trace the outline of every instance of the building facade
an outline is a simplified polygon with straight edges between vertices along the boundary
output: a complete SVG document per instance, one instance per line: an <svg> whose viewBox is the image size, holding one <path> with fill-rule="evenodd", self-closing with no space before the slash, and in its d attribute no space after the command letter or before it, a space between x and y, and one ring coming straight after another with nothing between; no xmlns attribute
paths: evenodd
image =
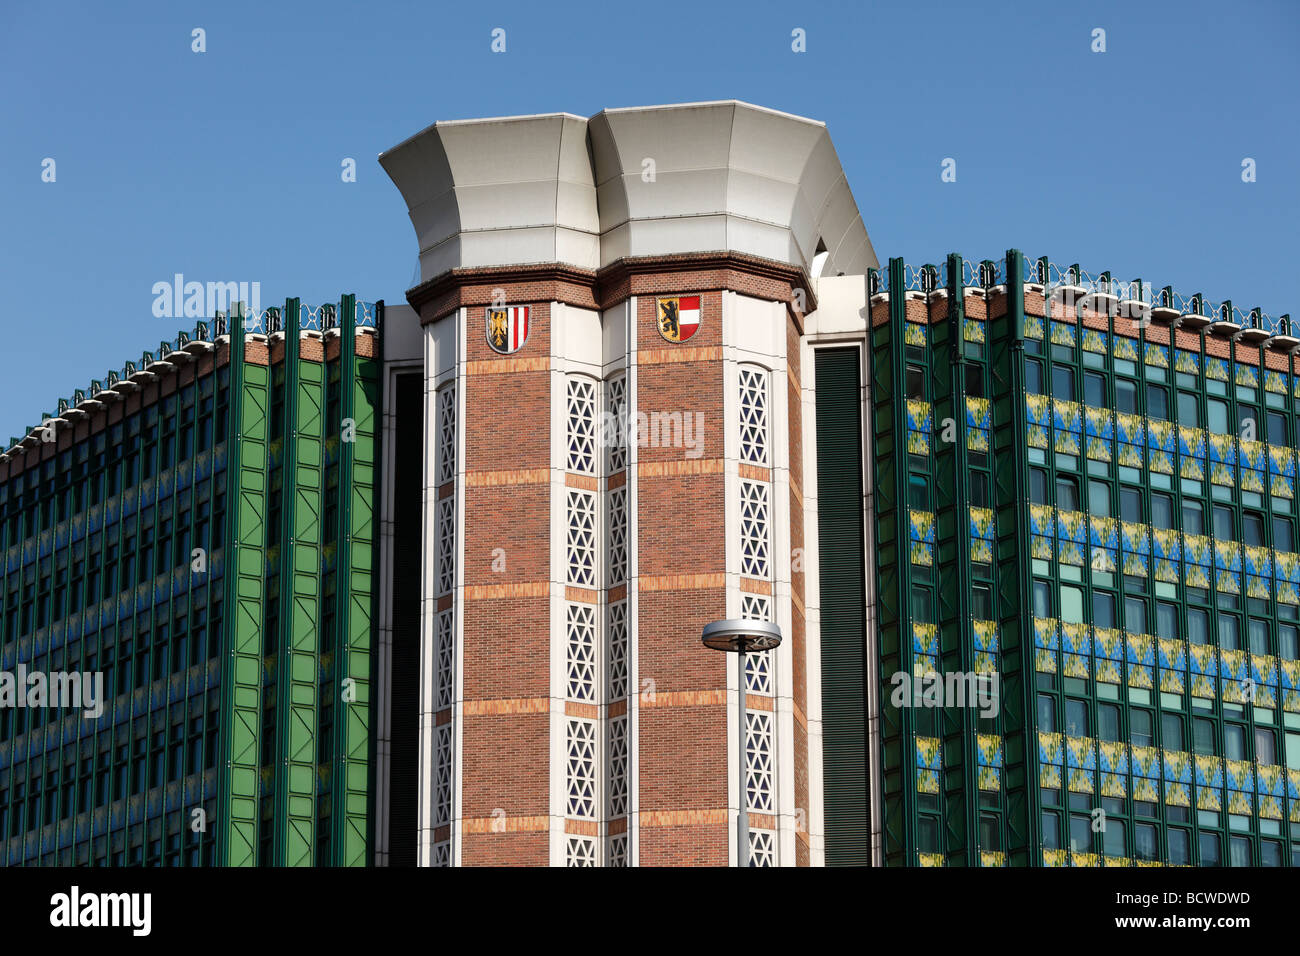
<svg viewBox="0 0 1300 956"><path fill-rule="evenodd" d="M404 306L358 303L221 315L67 401L0 455L0 672L103 672L110 687L102 716L0 705L0 863L655 866L735 864L738 808L748 809L751 866L1300 865L1300 565L1295 512L1300 363L1290 321L1010 253L1001 261L880 265L824 124L730 101L434 124L378 158L408 205L422 271ZM701 646L702 627L723 617L774 621L784 641L745 662Z"/></svg>
<svg viewBox="0 0 1300 956"><path fill-rule="evenodd" d="M309 309L295 300L256 315L218 315L63 401L0 456L0 555L4 556L0 706L0 863L8 865L312 865L365 863L373 851L370 692L378 406L376 333L383 307L346 297L338 304Z"/></svg>

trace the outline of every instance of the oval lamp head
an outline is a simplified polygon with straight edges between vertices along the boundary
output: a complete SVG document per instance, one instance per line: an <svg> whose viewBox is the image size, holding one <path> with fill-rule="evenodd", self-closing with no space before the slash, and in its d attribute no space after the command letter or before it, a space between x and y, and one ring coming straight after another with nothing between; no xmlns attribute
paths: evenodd
<svg viewBox="0 0 1300 956"><path fill-rule="evenodd" d="M733 652L751 652L767 650L779 646L782 641L782 634L778 624L766 621L739 619L718 620L705 626L701 635L702 644L712 649Z"/></svg>

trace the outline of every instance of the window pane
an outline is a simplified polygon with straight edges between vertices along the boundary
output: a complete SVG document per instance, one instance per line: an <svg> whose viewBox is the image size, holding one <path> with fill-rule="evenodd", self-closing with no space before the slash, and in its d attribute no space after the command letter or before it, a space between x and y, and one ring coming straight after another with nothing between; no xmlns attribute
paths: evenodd
<svg viewBox="0 0 1300 956"><path fill-rule="evenodd" d="M1047 474L1043 469L1032 468L1030 472L1030 488L1031 502L1042 505L1047 504Z"/></svg>
<svg viewBox="0 0 1300 956"><path fill-rule="evenodd" d="M1104 383L1102 376L1091 372L1085 374L1084 383L1085 389L1084 400L1085 404L1095 407L1102 408L1106 407Z"/></svg>
<svg viewBox="0 0 1300 956"><path fill-rule="evenodd" d="M1088 729L1087 708L1087 702L1066 698L1066 733L1071 736L1091 736Z"/></svg>
<svg viewBox="0 0 1300 956"><path fill-rule="evenodd" d="M1054 698L1050 695L1040 693L1037 697L1037 713L1038 731L1046 733L1052 733L1056 732L1055 705Z"/></svg>
<svg viewBox="0 0 1300 956"><path fill-rule="evenodd" d="M1181 514L1183 525L1183 531L1189 534L1204 535L1204 521L1203 506L1198 502L1188 501L1184 498Z"/></svg>
<svg viewBox="0 0 1300 956"><path fill-rule="evenodd" d="M1158 859L1157 831L1154 825L1140 823L1135 826L1135 842L1134 854L1137 859L1145 861L1152 861Z"/></svg>
<svg viewBox="0 0 1300 956"><path fill-rule="evenodd" d="M1056 482L1057 500L1056 505L1059 510L1075 512L1079 510L1078 484L1073 478L1065 477L1058 477Z"/></svg>
<svg viewBox="0 0 1300 956"><path fill-rule="evenodd" d="M1264 521L1261 515L1251 512L1244 512L1242 521L1243 539L1245 544L1254 547L1263 547L1265 543L1264 538Z"/></svg>
<svg viewBox="0 0 1300 956"><path fill-rule="evenodd" d="M1217 866L1221 864L1220 853L1220 840L1218 834L1208 833L1199 834L1200 866Z"/></svg>
<svg viewBox="0 0 1300 956"><path fill-rule="evenodd" d="M1207 718L1195 718L1194 723L1194 732L1195 736L1194 745L1196 754L1209 755L1215 754L1214 737L1214 729L1213 722Z"/></svg>
<svg viewBox="0 0 1300 956"><path fill-rule="evenodd" d="M1194 644L1208 644L1208 614L1205 610L1194 608L1187 608L1187 628L1189 641Z"/></svg>
<svg viewBox="0 0 1300 956"><path fill-rule="evenodd" d="M1150 747L1154 745L1152 730L1152 717L1149 711L1138 709L1130 709L1130 726L1133 745Z"/></svg>
<svg viewBox="0 0 1300 956"><path fill-rule="evenodd" d="M1276 764L1276 741L1273 730L1257 727L1255 731L1256 761L1261 764L1270 765Z"/></svg>
<svg viewBox="0 0 1300 956"><path fill-rule="evenodd" d="M1294 550L1292 524L1289 518L1278 516L1274 516L1272 520L1273 538L1272 546L1275 550L1290 552Z"/></svg>
<svg viewBox="0 0 1300 956"><path fill-rule="evenodd" d="M1216 399L1207 399L1207 429L1211 432L1218 434L1229 434L1229 410L1226 402Z"/></svg>
<svg viewBox="0 0 1300 956"><path fill-rule="evenodd" d="M1168 393L1163 387L1149 385L1146 392L1147 400L1147 416L1162 420L1168 420Z"/></svg>
<svg viewBox="0 0 1300 956"><path fill-rule="evenodd" d="M1030 394L1044 394L1043 383L1043 373L1041 363L1033 360L1027 360L1025 364L1026 366L1026 391Z"/></svg>
<svg viewBox="0 0 1300 956"><path fill-rule="evenodd" d="M1115 382L1116 402L1116 409L1121 412L1132 414L1137 413L1136 384L1131 380L1116 378Z"/></svg>
<svg viewBox="0 0 1300 956"><path fill-rule="evenodd" d="M1121 485L1120 495L1121 509L1121 517L1124 521L1134 523L1142 523L1141 493L1138 489Z"/></svg>
<svg viewBox="0 0 1300 956"><path fill-rule="evenodd" d="M1188 427L1199 427L1199 412L1197 398L1194 393L1179 391L1178 396L1178 424Z"/></svg>
<svg viewBox="0 0 1300 956"><path fill-rule="evenodd" d="M907 398L911 399L922 400L925 398L924 378L924 372L919 368L908 365L906 371L906 378Z"/></svg>
<svg viewBox="0 0 1300 956"><path fill-rule="evenodd" d="M1268 654L1269 646L1268 624L1264 621L1253 619L1249 619L1248 627L1249 646L1251 653L1261 655Z"/></svg>
<svg viewBox="0 0 1300 956"><path fill-rule="evenodd" d="M1124 627L1129 633L1138 634L1148 634L1146 616L1146 603L1142 598L1125 597L1125 616Z"/></svg>
<svg viewBox="0 0 1300 956"><path fill-rule="evenodd" d="M1244 837L1233 837L1230 842L1230 865L1236 867L1252 866L1249 839Z"/></svg>
<svg viewBox="0 0 1300 956"><path fill-rule="evenodd" d="M1151 523L1154 528L1165 530L1174 528L1172 500L1169 495L1152 492L1151 497L1152 519Z"/></svg>
<svg viewBox="0 0 1300 956"><path fill-rule="evenodd" d="M1104 852L1106 856L1118 858L1126 857L1125 825L1121 820L1109 819L1107 823L1103 839Z"/></svg>
<svg viewBox="0 0 1300 956"><path fill-rule="evenodd" d="M1084 853L1091 852L1092 842L1091 817L1071 814L1070 823L1070 848L1071 852Z"/></svg>
<svg viewBox="0 0 1300 956"><path fill-rule="evenodd" d="M1222 540L1236 540L1232 509L1226 506L1216 505L1212 509L1213 519L1213 536Z"/></svg>
<svg viewBox="0 0 1300 956"><path fill-rule="evenodd" d="M1287 436L1286 419L1280 412L1267 412L1268 443L1280 446L1288 445Z"/></svg>
<svg viewBox="0 0 1300 956"><path fill-rule="evenodd" d="M1046 618L1051 618L1050 583L1035 579L1033 589L1033 612L1035 617Z"/></svg>
<svg viewBox="0 0 1300 956"><path fill-rule="evenodd" d="M1164 750L1184 751L1183 726L1181 716L1174 714L1163 714L1161 719L1162 737L1161 745Z"/></svg>
<svg viewBox="0 0 1300 956"><path fill-rule="evenodd" d="M1073 369L1062 365L1052 365L1053 383L1053 397L1058 400L1065 401L1075 401L1075 378Z"/></svg>
<svg viewBox="0 0 1300 956"><path fill-rule="evenodd" d="M1112 742L1120 740L1120 714L1118 704L1099 703L1098 709L1099 739Z"/></svg>
<svg viewBox="0 0 1300 956"><path fill-rule="evenodd" d="M1188 831L1176 828L1171 828L1166 832L1169 846L1169 864L1177 866L1190 864L1190 839Z"/></svg>
<svg viewBox="0 0 1300 956"><path fill-rule="evenodd" d="M1083 606L1083 593L1081 589L1071 586L1061 586L1061 610L1060 619L1067 623L1084 623Z"/></svg>
<svg viewBox="0 0 1300 956"><path fill-rule="evenodd" d="M1225 723L1224 727L1225 757L1230 760L1245 760L1245 730L1240 724Z"/></svg>
<svg viewBox="0 0 1300 956"><path fill-rule="evenodd" d="M1115 611L1116 607L1114 594L1100 590L1093 590L1093 618L1092 622L1095 627L1106 628L1115 628Z"/></svg>
<svg viewBox="0 0 1300 956"><path fill-rule="evenodd" d="M1224 649L1235 650L1239 648L1240 644L1239 624L1237 618L1221 613L1218 620L1218 628L1219 648Z"/></svg>
<svg viewBox="0 0 1300 956"><path fill-rule="evenodd" d="M1042 816L1043 844L1046 849L1061 849L1061 842L1060 818L1058 814L1045 812Z"/></svg>
<svg viewBox="0 0 1300 956"><path fill-rule="evenodd" d="M1157 602L1157 633L1160 637L1170 639L1177 639L1179 635L1177 606L1164 602Z"/></svg>
<svg viewBox="0 0 1300 956"><path fill-rule="evenodd" d="M1092 479L1088 482L1088 509L1094 515L1108 518L1111 514L1110 497L1110 487L1108 482Z"/></svg>

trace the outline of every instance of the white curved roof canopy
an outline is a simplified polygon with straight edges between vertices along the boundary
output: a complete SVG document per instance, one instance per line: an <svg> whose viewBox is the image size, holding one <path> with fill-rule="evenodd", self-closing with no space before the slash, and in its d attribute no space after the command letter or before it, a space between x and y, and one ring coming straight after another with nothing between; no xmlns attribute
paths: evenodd
<svg viewBox="0 0 1300 956"><path fill-rule="evenodd" d="M378 157L405 199L417 235L423 282L456 268L556 262L594 270L625 257L728 251L753 255L798 267L813 276L818 249L824 250L821 275L861 274L878 261L824 124L735 101L605 110L588 120L567 113L437 123Z"/></svg>

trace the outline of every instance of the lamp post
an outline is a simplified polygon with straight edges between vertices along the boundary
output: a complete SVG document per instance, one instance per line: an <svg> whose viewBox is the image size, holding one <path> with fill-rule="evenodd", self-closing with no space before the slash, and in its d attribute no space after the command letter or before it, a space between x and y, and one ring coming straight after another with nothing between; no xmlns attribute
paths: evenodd
<svg viewBox="0 0 1300 956"><path fill-rule="evenodd" d="M702 644L711 649L738 654L738 766L737 867L746 867L748 862L748 817L746 803L746 682L745 653L769 650L780 645L783 637L779 626L772 622L740 619L729 619L712 622L704 627L701 636Z"/></svg>

